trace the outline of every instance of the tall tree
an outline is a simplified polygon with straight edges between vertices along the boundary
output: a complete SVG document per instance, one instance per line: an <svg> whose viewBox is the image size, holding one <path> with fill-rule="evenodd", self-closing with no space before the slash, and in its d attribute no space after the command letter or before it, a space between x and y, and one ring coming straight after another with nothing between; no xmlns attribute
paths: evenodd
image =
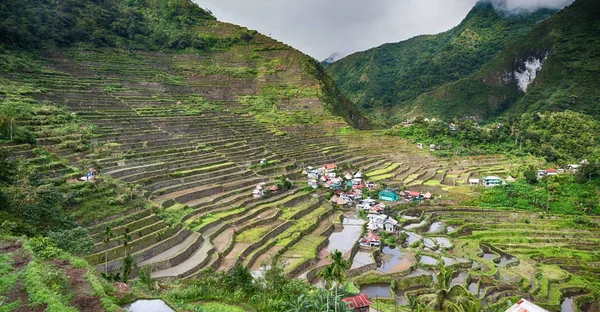
<svg viewBox="0 0 600 312"><path fill-rule="evenodd" d="M479 300L465 289L465 287L458 285L451 286L452 277L454 272L453 270L447 270L443 264L440 267L440 271L437 276L437 281L435 284L436 292L432 294L428 294L422 295L417 298L417 302L422 302L426 304L425 309L427 310L449 312L464 312L479 311L481 306Z"/></svg>
<svg viewBox="0 0 600 312"><path fill-rule="evenodd" d="M336 282L335 289L335 296L337 300L337 291L340 285L346 277L346 272L350 267L350 263L343 257L343 253L337 249L328 256L332 262L332 263L324 267L319 273L319 277L323 278L326 282L326 286L329 290L332 286L332 282ZM338 305L336 299L335 311L337 311Z"/></svg>
<svg viewBox="0 0 600 312"><path fill-rule="evenodd" d="M110 242L110 241L114 236L114 234L110 226L106 226L104 231L103 234L103 241L105 245L105 274L109 274L107 273L108 253L108 245Z"/></svg>

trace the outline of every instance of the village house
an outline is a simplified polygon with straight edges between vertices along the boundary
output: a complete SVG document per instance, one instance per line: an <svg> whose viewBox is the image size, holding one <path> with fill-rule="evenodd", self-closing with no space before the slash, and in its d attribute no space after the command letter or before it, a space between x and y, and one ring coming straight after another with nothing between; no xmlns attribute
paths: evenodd
<svg viewBox="0 0 600 312"><path fill-rule="evenodd" d="M435 151L436 147L436 145L434 144L430 144L430 151Z"/></svg>
<svg viewBox="0 0 600 312"><path fill-rule="evenodd" d="M423 195L420 192L416 191L410 191L408 194L409 199L411 199L415 201L417 201L421 200Z"/></svg>
<svg viewBox="0 0 600 312"><path fill-rule="evenodd" d="M497 185L502 185L506 184L502 179L496 176L487 176L483 178L483 184L488 187L499 186Z"/></svg>
<svg viewBox="0 0 600 312"><path fill-rule="evenodd" d="M553 176L558 175L558 173L557 169L546 169L545 172L545 174L549 176Z"/></svg>
<svg viewBox="0 0 600 312"><path fill-rule="evenodd" d="M376 235L372 232L369 232L367 235L359 240L359 245L362 247L371 248L376 247L380 247L381 245L381 237Z"/></svg>
<svg viewBox="0 0 600 312"><path fill-rule="evenodd" d="M395 232L398 222L392 218L384 214L368 214L369 222L367 228L372 231L383 230L391 233Z"/></svg>
<svg viewBox="0 0 600 312"><path fill-rule="evenodd" d="M455 124L454 123L450 123L449 128L451 131L456 131L457 129Z"/></svg>
<svg viewBox="0 0 600 312"><path fill-rule="evenodd" d="M257 188L253 190L253 198L260 198L264 196L265 194L264 190L262 188L260 189Z"/></svg>
<svg viewBox="0 0 600 312"><path fill-rule="evenodd" d="M399 196L397 193L390 189L386 189L386 190L380 192L379 195L379 199L383 201L395 202L398 201L399 197Z"/></svg>
<svg viewBox="0 0 600 312"><path fill-rule="evenodd" d="M427 200L431 200L432 198L432 194L430 192L426 192L423 196L423 198Z"/></svg>
<svg viewBox="0 0 600 312"><path fill-rule="evenodd" d="M468 184L471 186L475 186L480 184L480 179L476 178L469 178L468 180Z"/></svg>
<svg viewBox="0 0 600 312"><path fill-rule="evenodd" d="M332 172L336 171L337 170L337 166L334 164L327 164L325 167L325 171L329 173Z"/></svg>

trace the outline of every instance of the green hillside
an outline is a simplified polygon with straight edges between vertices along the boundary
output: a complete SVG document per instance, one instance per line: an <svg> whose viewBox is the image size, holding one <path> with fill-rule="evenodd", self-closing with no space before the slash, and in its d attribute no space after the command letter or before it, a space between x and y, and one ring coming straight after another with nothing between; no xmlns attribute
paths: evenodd
<svg viewBox="0 0 600 312"><path fill-rule="evenodd" d="M591 115L600 119L600 108L598 104L600 97L600 56L598 48L600 44L600 21L598 17L600 13L600 3L592 0L579 0L554 16L534 28L523 37L510 44L493 60L469 77L443 86L412 101L409 106L414 107L413 114L424 114L430 116L460 117L471 116L481 119L486 119L503 114L519 114L527 112L562 111L566 109ZM537 78L527 86L526 93L519 87L515 72L523 71L526 63L538 60L543 62L543 67L537 73Z"/></svg>
<svg viewBox="0 0 600 312"><path fill-rule="evenodd" d="M136 52L147 51L186 54L206 55L220 51L234 51L242 62L235 63L234 68L225 68L217 63L207 69L209 73L233 76L250 80L261 80L263 70L273 75L286 70L286 61L300 67L305 75L313 79L312 84L317 85L318 91L314 93L322 103L322 107L312 106L318 110L314 115L323 115L323 107L327 114L341 116L352 126L366 128L370 126L368 122L349 100L342 96L318 62L290 47L242 27L217 22L215 17L189 0L166 1L158 0L125 1L105 0L97 1L75 0L64 1L32 0L24 1L11 0L0 3L0 33L0 69L5 72L27 69L21 51L53 51L64 49L118 49L127 51L133 59ZM286 89L302 87L282 80L281 91L263 93L271 106L285 106ZM264 52L290 51L285 61L274 55L259 55ZM292 75L300 74L294 71Z"/></svg>
<svg viewBox="0 0 600 312"><path fill-rule="evenodd" d="M356 53L326 67L339 86L361 109L393 124L400 119L389 116L390 111L402 116L410 112L411 107L408 103L423 93L434 89L444 84L468 76L490 60L510 42L522 35L540 22L556 12L552 10L543 9L527 14L509 14L496 11L490 3L480 2L472 10L460 25L446 32L436 35L419 36L402 42L389 44L363 52Z"/></svg>

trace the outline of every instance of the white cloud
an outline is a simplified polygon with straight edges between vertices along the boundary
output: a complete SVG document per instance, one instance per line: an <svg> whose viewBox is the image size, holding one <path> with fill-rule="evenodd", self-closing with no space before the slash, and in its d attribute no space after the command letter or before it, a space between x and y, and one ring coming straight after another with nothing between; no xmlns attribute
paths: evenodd
<svg viewBox="0 0 600 312"><path fill-rule="evenodd" d="M433 34L445 31L459 24L478 0L377 0L373 1L355 0L194 0L202 7L210 9L219 20L241 25L258 31L290 45L320 60L324 59L335 52L345 55L378 46L384 43L401 41L422 34ZM506 2L507 7L511 9L518 7L528 9L547 2L551 6L563 5L568 0L501 0Z"/></svg>

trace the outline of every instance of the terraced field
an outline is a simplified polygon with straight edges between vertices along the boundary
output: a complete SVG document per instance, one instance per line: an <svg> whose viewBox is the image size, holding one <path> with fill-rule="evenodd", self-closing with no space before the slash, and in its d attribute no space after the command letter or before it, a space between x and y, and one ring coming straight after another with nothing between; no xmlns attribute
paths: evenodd
<svg viewBox="0 0 600 312"><path fill-rule="evenodd" d="M388 252L407 264L396 270L388 268L393 264L384 261L386 270L369 271L355 278L354 283L366 292L374 291L374 285L390 288L390 282L396 279L395 286L387 290L388 296L380 301L385 310L405 309L410 299L433 290L428 288L435 268L441 263L456 270L452 283L462 285L481 299L483 304L489 307L503 307L506 300L514 302L520 298L527 298L552 311L575 311L576 307L581 311L598 311L597 301L593 295L598 289L600 258L597 251L600 246L599 219L592 219L594 227L577 224L577 217L555 216L542 213L526 213L511 211L495 211L467 208L421 208L406 210L400 214L407 216L418 216L417 219L405 219L404 226L409 235L408 244L412 246L396 251L387 248L383 249L383 260Z"/></svg>

